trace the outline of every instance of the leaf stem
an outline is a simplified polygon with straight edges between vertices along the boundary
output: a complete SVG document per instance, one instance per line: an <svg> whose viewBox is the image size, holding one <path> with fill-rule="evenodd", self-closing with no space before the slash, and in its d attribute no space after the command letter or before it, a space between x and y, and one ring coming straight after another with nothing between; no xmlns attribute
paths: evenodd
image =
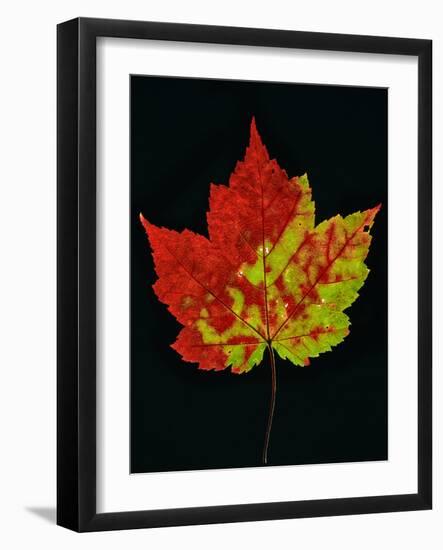
<svg viewBox="0 0 443 550"><path fill-rule="evenodd" d="M274 413L275 406L277 385L276 382L276 371L274 351L273 352L272 344L269 342L267 343L270 357L271 371L271 396L269 412L267 428L266 432L262 458L263 465L266 465L268 462L268 450L271 431Z"/></svg>

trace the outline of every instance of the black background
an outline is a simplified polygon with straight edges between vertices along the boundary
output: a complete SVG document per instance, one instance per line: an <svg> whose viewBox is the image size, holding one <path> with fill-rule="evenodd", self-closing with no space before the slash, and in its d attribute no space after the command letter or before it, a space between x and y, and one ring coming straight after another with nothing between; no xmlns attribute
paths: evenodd
<svg viewBox="0 0 443 550"><path fill-rule="evenodd" d="M138 218L139 211L154 224L181 231L184 227L207 236L206 216L210 182L226 184L237 160L242 160L248 140L251 117L255 115L259 132L270 153L291 176L308 173L316 206L317 223L338 213L344 215L384 203L372 230L374 238L366 264L372 270L356 301L347 311L352 323L350 334L341 345L311 361L311 366L303 369L276 357L278 385L276 408L268 458L271 465L364 461L387 459L387 90L383 89L131 76L131 472L138 472L260 466L271 388L271 373L266 354L261 365L244 375L199 371L195 364L185 363L171 347L181 326L153 294L152 285L156 279L148 243Z"/></svg>

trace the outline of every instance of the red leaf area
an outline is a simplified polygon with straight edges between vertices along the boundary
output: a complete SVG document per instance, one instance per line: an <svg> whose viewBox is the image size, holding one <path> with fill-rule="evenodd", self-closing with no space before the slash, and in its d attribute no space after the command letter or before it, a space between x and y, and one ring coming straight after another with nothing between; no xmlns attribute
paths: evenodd
<svg viewBox="0 0 443 550"><path fill-rule="evenodd" d="M210 239L187 230L180 232L155 226L139 215L150 242L158 279L153 287L156 295L183 326L173 347L185 361L198 363L200 369L221 370L230 367L233 373L245 372L260 362L264 348L274 346L279 354L299 364L309 364L309 359L325 349L312 349L312 342L319 342L329 332L341 329L343 337L348 333L347 325L319 320L317 325L311 326L308 322L313 315L313 306L325 305L318 289L325 285L333 285L354 277L350 268L337 268L338 258L349 262L365 259L371 239L368 231L380 206L363 212L356 227L338 215L314 228L314 204L311 199L311 190L304 176L291 178L269 155L252 119L249 144L243 161L238 162L229 180L229 186L211 184L207 220ZM333 317L335 303L328 306ZM302 344L308 351L300 351ZM309 333L303 332L306 325Z"/></svg>

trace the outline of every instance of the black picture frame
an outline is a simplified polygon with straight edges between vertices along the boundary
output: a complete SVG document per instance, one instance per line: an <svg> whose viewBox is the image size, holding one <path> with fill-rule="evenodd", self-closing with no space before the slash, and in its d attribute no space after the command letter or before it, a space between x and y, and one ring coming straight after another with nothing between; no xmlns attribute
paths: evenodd
<svg viewBox="0 0 443 550"><path fill-rule="evenodd" d="M78 18L59 24L57 31L57 112L57 233L57 455L57 524L79 532L294 518L431 509L432 505L432 188L432 41L428 40L319 33L135 21ZM418 360L418 490L416 494L267 503L108 513L96 513L96 256L96 37L108 37L305 49L310 50L408 55L418 57Z"/></svg>

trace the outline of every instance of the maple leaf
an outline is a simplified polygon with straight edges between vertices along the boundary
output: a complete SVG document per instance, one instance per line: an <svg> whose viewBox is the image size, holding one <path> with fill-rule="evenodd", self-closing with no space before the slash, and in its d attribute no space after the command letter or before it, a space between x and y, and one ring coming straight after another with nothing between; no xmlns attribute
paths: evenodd
<svg viewBox="0 0 443 550"><path fill-rule="evenodd" d="M249 144L243 161L238 162L227 186L211 184L208 217L209 239L188 230L180 232L154 226L139 214L152 249L158 279L153 287L157 296L183 326L173 347L185 361L198 363L200 369L218 371L229 367L233 373L245 373L261 363L265 350L269 349L272 371L272 397L263 461L267 463L267 450L275 402L276 380L274 352L298 366L309 365L310 360L343 341L349 333L350 320L345 311L355 300L369 272L364 262L371 242L369 230L381 205L343 217L338 215L315 226L315 208L307 175L289 178L287 174L269 154L252 119Z"/></svg>

